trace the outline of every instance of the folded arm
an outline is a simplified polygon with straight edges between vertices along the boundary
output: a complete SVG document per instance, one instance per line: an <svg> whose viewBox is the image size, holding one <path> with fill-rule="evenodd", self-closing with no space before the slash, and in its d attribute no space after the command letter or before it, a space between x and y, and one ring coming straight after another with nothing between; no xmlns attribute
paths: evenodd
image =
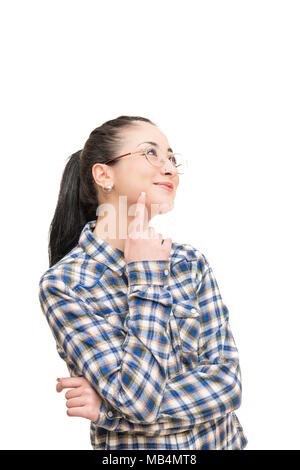
<svg viewBox="0 0 300 470"><path fill-rule="evenodd" d="M242 394L241 375L238 350L229 324L229 311L223 300L213 271L203 253L199 263L202 272L196 291L200 314L200 322L201 328L199 340L199 365L192 370L182 372L167 380L156 421L151 424L151 433L160 430L160 434L166 434L188 430L206 421L214 420L238 408L241 403ZM111 428L118 431L133 430L147 433L147 427L143 424L133 426L129 423L115 420ZM103 418L100 414L97 423L100 427Z"/></svg>
<svg viewBox="0 0 300 470"><path fill-rule="evenodd" d="M241 382L238 353L229 324L228 310L223 301L214 274L203 254L205 262L203 272L197 290L197 295L201 317L201 329L199 341L200 355L199 366L192 370L180 373L171 378L167 378L167 363L171 345L167 332L167 323L172 305L172 299L168 290L164 288L164 270L168 268L166 261L150 261L150 272L148 262L133 262L128 265L128 300L129 312L123 324L127 334L122 346L122 351L114 346L114 338L115 332L103 317L92 315L84 303L73 298L68 289L59 282L50 285L45 281L41 288L40 298L50 326L56 339L66 356L87 379L103 399L98 420L94 424L109 430L122 431L148 432L163 434L182 432L211 419L215 419L239 407L241 402Z"/></svg>

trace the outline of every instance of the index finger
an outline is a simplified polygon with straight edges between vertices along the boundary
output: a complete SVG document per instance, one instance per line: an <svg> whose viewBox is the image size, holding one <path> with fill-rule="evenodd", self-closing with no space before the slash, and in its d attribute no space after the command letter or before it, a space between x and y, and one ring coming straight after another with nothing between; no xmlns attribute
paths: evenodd
<svg viewBox="0 0 300 470"><path fill-rule="evenodd" d="M64 377L66 378L61 378L58 383L60 384L62 389L65 388L71 388L78 387L82 385L82 379L85 377Z"/></svg>
<svg viewBox="0 0 300 470"><path fill-rule="evenodd" d="M135 219L139 224L141 228L141 231L143 228L144 221L145 207L145 199L146 197L145 192L141 192L141 193L137 200L135 212Z"/></svg>

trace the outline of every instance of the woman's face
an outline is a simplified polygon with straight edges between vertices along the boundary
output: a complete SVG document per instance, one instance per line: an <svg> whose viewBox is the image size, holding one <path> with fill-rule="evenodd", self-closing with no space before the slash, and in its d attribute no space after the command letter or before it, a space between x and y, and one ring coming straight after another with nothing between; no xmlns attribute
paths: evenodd
<svg viewBox="0 0 300 470"><path fill-rule="evenodd" d="M148 213L148 220L157 213L163 213L172 210L177 189L179 182L179 178L176 168L168 158L161 167L156 167L149 163L145 157L140 154L121 158L111 169L113 172L113 190L117 196L127 196L127 205L129 210L130 205L135 204L142 190L146 193L146 206ZM145 149L151 147L154 151L158 152L166 157L170 154L170 145L165 135L154 125L143 122L135 122L134 125L123 132L124 137L118 151L120 156L127 153ZM156 183L168 182L173 184L173 190L169 191L162 186ZM152 142L157 145L148 144L144 142Z"/></svg>

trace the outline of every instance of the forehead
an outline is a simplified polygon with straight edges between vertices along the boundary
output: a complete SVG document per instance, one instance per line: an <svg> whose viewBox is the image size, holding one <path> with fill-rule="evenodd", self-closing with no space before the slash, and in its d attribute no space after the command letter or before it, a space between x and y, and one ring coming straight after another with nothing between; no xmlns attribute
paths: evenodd
<svg viewBox="0 0 300 470"><path fill-rule="evenodd" d="M137 122L132 126L123 131L122 147L123 146L129 145L134 148L140 144L147 141L152 141L157 143L161 148L165 148L169 147L169 143L167 138L161 130L157 127L149 123L145 123Z"/></svg>

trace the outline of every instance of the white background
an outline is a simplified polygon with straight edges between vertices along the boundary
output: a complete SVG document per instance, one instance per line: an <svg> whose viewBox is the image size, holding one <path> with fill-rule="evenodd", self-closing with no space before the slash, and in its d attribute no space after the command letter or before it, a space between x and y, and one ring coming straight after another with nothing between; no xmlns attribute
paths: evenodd
<svg viewBox="0 0 300 470"><path fill-rule="evenodd" d="M248 1L99 1L85 0L17 1L1 2L1 128L2 132L1 187L2 216L1 223L1 449L91 449L88 419L67 416L64 395L55 392L56 377L68 375L67 367L56 352L55 343L38 301L38 281L48 266L47 243L49 225L56 205L61 175L69 155L82 148L91 131L106 121L122 115L139 115L153 120L167 136L170 144L190 161L190 173L182 178L173 211L153 220L154 227L177 242L190 243L206 255L215 273L224 300L230 311L232 330L239 350L243 382L242 405L237 414L249 442L247 449L300 449L299 420L299 175L300 68L299 63L300 35L299 1L254 0Z"/></svg>

